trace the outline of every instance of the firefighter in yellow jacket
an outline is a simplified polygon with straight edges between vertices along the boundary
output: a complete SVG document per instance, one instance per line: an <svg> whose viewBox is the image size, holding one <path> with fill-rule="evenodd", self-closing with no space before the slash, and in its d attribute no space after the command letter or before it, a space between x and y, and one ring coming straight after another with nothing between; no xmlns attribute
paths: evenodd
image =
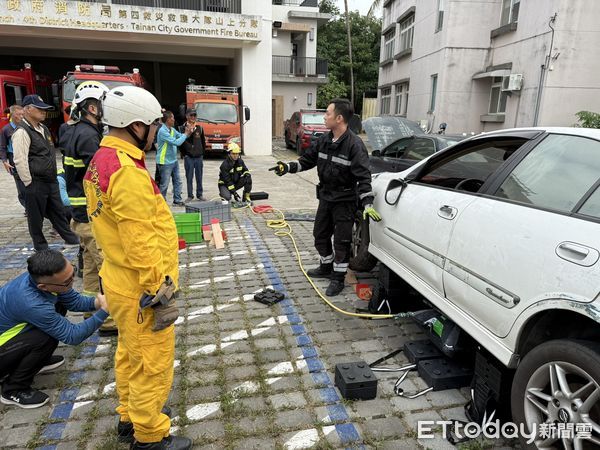
<svg viewBox="0 0 600 450"><path fill-rule="evenodd" d="M104 122L110 129L89 165L84 181L88 212L95 238L105 254L100 276L111 314L119 330L118 343L115 359L116 384L119 400L117 412L120 416L117 432L120 442L130 442L133 449L191 449L191 440L169 435L170 419L165 405L173 381L175 336L173 323L158 331L154 331L158 314L154 308L140 308L141 300L155 299L170 280L176 288L178 280L178 248L177 233L172 214L145 166L144 152L150 148L162 113L160 104L153 95L144 89L132 86L121 86L108 91L103 101Z"/></svg>

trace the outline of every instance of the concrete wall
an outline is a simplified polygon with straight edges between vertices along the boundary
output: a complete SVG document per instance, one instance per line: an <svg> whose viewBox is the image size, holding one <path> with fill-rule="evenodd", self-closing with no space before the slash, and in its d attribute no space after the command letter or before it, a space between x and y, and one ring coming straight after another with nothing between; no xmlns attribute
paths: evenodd
<svg viewBox="0 0 600 450"><path fill-rule="evenodd" d="M278 95L283 96L284 100L283 105L283 119L286 120L290 118L292 114L300 109L316 108L316 86L314 85L302 83L283 83L273 82L272 87L272 95L274 96ZM312 91L313 97L313 103L310 107L307 103L307 94Z"/></svg>
<svg viewBox="0 0 600 450"><path fill-rule="evenodd" d="M251 119L244 127L245 151L247 155L266 155L271 154L271 119L272 115L271 104L272 40L270 31L271 25L271 2L267 0L255 0L251 2L242 2L242 13L263 16L262 26L264 27L263 40L257 44L245 44L241 51L237 52L235 63L237 67L233 70L241 80L241 84L244 88L243 95L244 103L251 109Z"/></svg>

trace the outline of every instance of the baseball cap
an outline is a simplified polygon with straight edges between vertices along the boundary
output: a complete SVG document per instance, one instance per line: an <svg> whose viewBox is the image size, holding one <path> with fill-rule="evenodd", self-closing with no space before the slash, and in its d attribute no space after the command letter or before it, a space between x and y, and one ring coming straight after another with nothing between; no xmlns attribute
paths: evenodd
<svg viewBox="0 0 600 450"><path fill-rule="evenodd" d="M191 114L195 115L197 114L196 110L193 108L188 108L186 111L186 115L193 115Z"/></svg>
<svg viewBox="0 0 600 450"><path fill-rule="evenodd" d="M40 96L36 94L31 94L24 97L22 102L22 106L24 107L30 105L43 110L53 109L53 106L46 104Z"/></svg>

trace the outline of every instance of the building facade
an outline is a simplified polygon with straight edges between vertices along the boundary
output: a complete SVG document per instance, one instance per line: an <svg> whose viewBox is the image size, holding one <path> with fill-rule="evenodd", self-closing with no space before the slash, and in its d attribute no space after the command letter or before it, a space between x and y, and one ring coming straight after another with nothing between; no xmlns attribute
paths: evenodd
<svg viewBox="0 0 600 450"><path fill-rule="evenodd" d="M242 86L242 103L250 108L251 118L243 127L245 153L255 155L271 153L273 106L278 105L277 123L283 124L283 117L295 108L306 107L316 103L316 86L325 80L327 65L316 58L316 31L318 21L327 19L319 14L316 0L153 0L107 0L102 2L61 0L0 0L0 69L13 69L29 63L36 72L58 80L81 64L112 65L129 72L137 68L148 82L148 87L166 107L176 112L185 100L185 88L191 78L197 84L216 86Z"/></svg>
<svg viewBox="0 0 600 450"><path fill-rule="evenodd" d="M319 13L318 0L273 0L272 57L272 110L273 136L284 136L283 128L284 120L289 119L294 112L300 109L316 108L317 94L317 89L319 85L327 82L328 64L326 60L317 57L316 53L317 43L317 31L318 25L329 20L331 15Z"/></svg>
<svg viewBox="0 0 600 450"><path fill-rule="evenodd" d="M397 114L419 122L434 133L442 122L448 124L447 132L479 132L503 128L537 126L570 126L577 122L576 112L583 110L600 111L600 79L597 75L600 69L600 2L593 0L484 0L472 2L445 0L385 0L383 6L382 46L378 87L378 110L380 114Z"/></svg>

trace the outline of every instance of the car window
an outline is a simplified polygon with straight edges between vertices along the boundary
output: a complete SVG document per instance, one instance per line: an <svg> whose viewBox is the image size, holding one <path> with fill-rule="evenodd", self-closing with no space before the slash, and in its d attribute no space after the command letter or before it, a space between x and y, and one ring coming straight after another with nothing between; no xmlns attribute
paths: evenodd
<svg viewBox="0 0 600 450"><path fill-rule="evenodd" d="M579 210L578 213L588 216L598 218L600 219L600 186L594 192L585 202Z"/></svg>
<svg viewBox="0 0 600 450"><path fill-rule="evenodd" d="M559 135L549 135L524 158L501 185L496 195L514 201L565 212L570 212L582 198L598 180L600 176L600 142L579 136ZM592 201L587 208L594 208Z"/></svg>
<svg viewBox="0 0 600 450"><path fill-rule="evenodd" d="M391 144L382 150L381 155L386 157L395 158L400 158L404 153L410 144L413 139L412 137L410 138L400 139Z"/></svg>
<svg viewBox="0 0 600 450"><path fill-rule="evenodd" d="M455 188L475 192L483 185L488 178L500 168L504 163L525 141L518 139L505 142L490 142L477 145L464 150L453 155L449 159L445 159L435 164L418 177L417 182L451 188ZM461 183L466 180L470 182Z"/></svg>
<svg viewBox="0 0 600 450"><path fill-rule="evenodd" d="M431 155L435 152L435 145L433 140L428 138L414 138L404 153L400 158L410 160L419 161Z"/></svg>

